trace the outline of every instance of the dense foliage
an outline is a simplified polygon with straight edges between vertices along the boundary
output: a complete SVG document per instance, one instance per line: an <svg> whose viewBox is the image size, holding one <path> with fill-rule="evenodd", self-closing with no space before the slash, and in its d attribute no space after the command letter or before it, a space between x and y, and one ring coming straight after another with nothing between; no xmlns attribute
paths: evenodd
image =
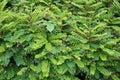
<svg viewBox="0 0 120 80"><path fill-rule="evenodd" d="M117 0L0 0L0 80L81 80L120 80L120 2Z"/></svg>

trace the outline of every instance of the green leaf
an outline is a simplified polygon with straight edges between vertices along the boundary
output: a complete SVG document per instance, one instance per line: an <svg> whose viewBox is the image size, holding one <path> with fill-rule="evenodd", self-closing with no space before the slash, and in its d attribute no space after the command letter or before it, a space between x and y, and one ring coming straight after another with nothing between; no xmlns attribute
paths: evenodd
<svg viewBox="0 0 120 80"><path fill-rule="evenodd" d="M98 8L102 6L104 4L102 2L98 2L94 4L89 7L95 8Z"/></svg>
<svg viewBox="0 0 120 80"><path fill-rule="evenodd" d="M48 23L46 29L50 32L52 32L54 30L55 26L53 23Z"/></svg>
<svg viewBox="0 0 120 80"><path fill-rule="evenodd" d="M41 65L42 63L41 68L42 72L44 77L48 77L49 75L50 69L50 65L48 61L49 60L46 60L42 61Z"/></svg>
<svg viewBox="0 0 120 80"><path fill-rule="evenodd" d="M95 74L95 78L98 79L100 78L100 74L99 71L96 71Z"/></svg>
<svg viewBox="0 0 120 80"><path fill-rule="evenodd" d="M46 55L47 53L45 50L43 51L42 52L35 55L36 60L37 59L42 57Z"/></svg>
<svg viewBox="0 0 120 80"><path fill-rule="evenodd" d="M58 56L58 60L57 65L59 65L63 64L65 60L64 60L63 56Z"/></svg>
<svg viewBox="0 0 120 80"><path fill-rule="evenodd" d="M83 68L85 66L84 63L80 60L75 60L75 62L79 68Z"/></svg>
<svg viewBox="0 0 120 80"><path fill-rule="evenodd" d="M57 60L55 58L51 57L50 56L50 60L52 64L57 65Z"/></svg>
<svg viewBox="0 0 120 80"><path fill-rule="evenodd" d="M56 67L58 68L56 69L59 74L65 74L66 71L67 73L68 67L65 65L67 64L63 64Z"/></svg>
<svg viewBox="0 0 120 80"><path fill-rule="evenodd" d="M13 43L11 42L6 42L6 46L10 48L11 47L13 46Z"/></svg>
<svg viewBox="0 0 120 80"><path fill-rule="evenodd" d="M94 58L94 54L93 56L94 53L93 52L89 52L87 55L88 58Z"/></svg>
<svg viewBox="0 0 120 80"><path fill-rule="evenodd" d="M104 37L108 35L107 33L102 33L104 34L96 34L91 36L92 38L96 38L92 40L98 40L99 38L99 40L103 38L104 40Z"/></svg>
<svg viewBox="0 0 120 80"><path fill-rule="evenodd" d="M3 46L0 46L0 53L3 53L5 50Z"/></svg>
<svg viewBox="0 0 120 80"><path fill-rule="evenodd" d="M107 55L106 55L102 53L100 55L101 60L106 61L107 59Z"/></svg>
<svg viewBox="0 0 120 80"><path fill-rule="evenodd" d="M76 73L75 64L73 61L70 61L66 63L69 69L69 72L74 75Z"/></svg>
<svg viewBox="0 0 120 80"><path fill-rule="evenodd" d="M80 56L82 56L78 53L76 54L75 54L72 56L76 59L81 60Z"/></svg>
<svg viewBox="0 0 120 80"><path fill-rule="evenodd" d="M111 74L106 68L102 67L97 67L97 70L101 73L106 76L109 76Z"/></svg>
<svg viewBox="0 0 120 80"><path fill-rule="evenodd" d="M6 76L5 74L0 74L0 79L3 80L7 77Z"/></svg>
<svg viewBox="0 0 120 80"><path fill-rule="evenodd" d="M116 67L116 69L119 73L120 71L120 63L118 63Z"/></svg>
<svg viewBox="0 0 120 80"><path fill-rule="evenodd" d="M87 39L74 32L71 33L73 34L68 37L74 40L79 41L83 43L87 43L89 41Z"/></svg>
<svg viewBox="0 0 120 80"><path fill-rule="evenodd" d="M29 79L32 80L37 80L35 75L32 71L30 74L29 72Z"/></svg>
<svg viewBox="0 0 120 80"><path fill-rule="evenodd" d="M82 48L86 50L90 50L90 45L89 44L84 44L86 45L82 45L81 49ZM92 49L91 48L91 50L92 50Z"/></svg>
<svg viewBox="0 0 120 80"><path fill-rule="evenodd" d="M66 33L59 33L56 35L52 34L50 37L51 40L55 39L59 39L67 37Z"/></svg>
<svg viewBox="0 0 120 80"><path fill-rule="evenodd" d="M106 45L114 45L118 42L120 41L120 38L116 38L118 39L112 39L108 41L107 41Z"/></svg>
<svg viewBox="0 0 120 80"><path fill-rule="evenodd" d="M0 0L0 80L80 80L76 77L80 72L80 76L84 76L86 80L109 80L107 79L119 80L120 76L120 61L119 63L120 55L120 15L120 4L119 0Z"/></svg>
<svg viewBox="0 0 120 80"><path fill-rule="evenodd" d="M107 24L102 22L101 22L97 23L97 24L94 28L93 27L91 32L95 34L103 30L107 27Z"/></svg>
<svg viewBox="0 0 120 80"><path fill-rule="evenodd" d="M0 12L3 10L6 5L8 1L7 0L3 0L0 4Z"/></svg>
<svg viewBox="0 0 120 80"><path fill-rule="evenodd" d="M57 46L61 46L62 44L62 40L57 40L59 39L55 40L51 40L51 43Z"/></svg>
<svg viewBox="0 0 120 80"><path fill-rule="evenodd" d="M63 59L67 60L65 59L72 59L72 56L70 55L65 55L67 56L63 56L62 55Z"/></svg>
<svg viewBox="0 0 120 80"><path fill-rule="evenodd" d="M103 46L101 46L101 49L108 54L112 56L119 57L120 55L120 53L115 50L113 50L106 48Z"/></svg>
<svg viewBox="0 0 120 80"><path fill-rule="evenodd" d="M2 53L1 59L2 57L1 62L1 64L5 66L7 66L9 64L10 60L10 59L13 55L13 52L10 52L9 51L5 52L3 55Z"/></svg>
<svg viewBox="0 0 120 80"><path fill-rule="evenodd" d="M120 80L120 78L118 76L114 75L112 75L112 79L115 80Z"/></svg>
<svg viewBox="0 0 120 80"><path fill-rule="evenodd" d="M95 74L96 69L96 65L95 64L91 64L90 67L90 74L93 75Z"/></svg>
<svg viewBox="0 0 120 80"><path fill-rule="evenodd" d="M85 8L81 5L77 4L73 2L71 4L80 9L84 9Z"/></svg>
<svg viewBox="0 0 120 80"><path fill-rule="evenodd" d="M35 39L35 42L30 42L30 49L31 47L34 51L35 50L40 48L47 43L47 41L43 39L39 40L41 39Z"/></svg>
<svg viewBox="0 0 120 80"><path fill-rule="evenodd" d="M94 59L97 60L99 60L99 54L97 53L92 54L94 55Z"/></svg>
<svg viewBox="0 0 120 80"><path fill-rule="evenodd" d="M0 32L4 30L11 30L13 26L14 27L16 25L15 22L11 22L8 24L6 24L1 28ZM16 32L17 32L17 31L16 30Z"/></svg>
<svg viewBox="0 0 120 80"><path fill-rule="evenodd" d="M15 74L14 67L9 67L7 70L6 74L4 75L7 75L7 79L12 79L10 78L14 77Z"/></svg>
<svg viewBox="0 0 120 80"><path fill-rule="evenodd" d="M23 35L25 34L25 30L20 30L15 32L13 37L15 40L19 38Z"/></svg>
<svg viewBox="0 0 120 80"><path fill-rule="evenodd" d="M15 54L13 57L17 65L17 66L24 65L25 64L23 56L19 54Z"/></svg>
<svg viewBox="0 0 120 80"><path fill-rule="evenodd" d="M51 52L53 49L52 48L52 44L50 43L46 43L46 46L45 47L47 51Z"/></svg>
<svg viewBox="0 0 120 80"><path fill-rule="evenodd" d="M119 24L120 24L119 19L120 21L120 17L117 17L111 20L112 25L113 24ZM116 28L117 29L118 28L117 32L119 29L120 28L116 27L117 26L115 25L115 28L113 25L114 29L113 27L114 30ZM119 10L120 10L120 9L119 8Z"/></svg>
<svg viewBox="0 0 120 80"><path fill-rule="evenodd" d="M117 0L113 0L113 4L120 10L120 4Z"/></svg>
<svg viewBox="0 0 120 80"><path fill-rule="evenodd" d="M30 65L30 69L38 73L41 72L41 64L36 65L38 66L32 65Z"/></svg>
<svg viewBox="0 0 120 80"><path fill-rule="evenodd" d="M21 75L29 68L26 67L22 67L18 73L17 74L17 75Z"/></svg>
<svg viewBox="0 0 120 80"><path fill-rule="evenodd" d="M77 32L83 36L87 36L86 35L83 31L78 28L79 27L75 25L71 25L71 27L75 29L76 31Z"/></svg>
<svg viewBox="0 0 120 80"><path fill-rule="evenodd" d="M102 11L98 13L95 17L98 18L102 15L103 15L108 11L106 10L102 10Z"/></svg>
<svg viewBox="0 0 120 80"><path fill-rule="evenodd" d="M120 27L118 26L112 26L112 28L116 31L120 31Z"/></svg>

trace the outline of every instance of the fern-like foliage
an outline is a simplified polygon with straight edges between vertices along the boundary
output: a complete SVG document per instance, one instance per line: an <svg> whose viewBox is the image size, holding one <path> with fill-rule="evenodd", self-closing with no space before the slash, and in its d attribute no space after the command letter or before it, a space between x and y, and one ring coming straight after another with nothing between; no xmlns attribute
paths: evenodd
<svg viewBox="0 0 120 80"><path fill-rule="evenodd" d="M120 2L117 0L0 0L0 80L74 80L110 80L120 80L120 61L119 63L120 57L120 13L119 15L120 9Z"/></svg>

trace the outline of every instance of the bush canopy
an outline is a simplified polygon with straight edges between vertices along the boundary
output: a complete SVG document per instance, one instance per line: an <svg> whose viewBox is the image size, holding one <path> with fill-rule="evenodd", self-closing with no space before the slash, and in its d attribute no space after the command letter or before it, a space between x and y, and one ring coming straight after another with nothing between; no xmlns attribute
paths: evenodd
<svg viewBox="0 0 120 80"><path fill-rule="evenodd" d="M117 0L0 0L0 80L120 80L120 2Z"/></svg>

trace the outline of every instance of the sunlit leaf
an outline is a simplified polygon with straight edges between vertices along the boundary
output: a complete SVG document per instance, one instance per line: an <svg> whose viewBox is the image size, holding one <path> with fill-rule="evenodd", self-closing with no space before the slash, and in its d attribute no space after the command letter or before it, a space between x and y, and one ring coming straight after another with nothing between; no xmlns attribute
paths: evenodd
<svg viewBox="0 0 120 80"><path fill-rule="evenodd" d="M111 74L106 68L102 67L97 67L97 70L101 73L106 76L109 76Z"/></svg>
<svg viewBox="0 0 120 80"><path fill-rule="evenodd" d="M85 66L84 63L80 60L75 60L75 62L79 68L83 68Z"/></svg>
<svg viewBox="0 0 120 80"><path fill-rule="evenodd" d="M93 75L95 74L96 69L96 65L95 64L91 64L90 69L90 74Z"/></svg>
<svg viewBox="0 0 120 80"><path fill-rule="evenodd" d="M5 50L3 46L0 46L0 53L3 53Z"/></svg>
<svg viewBox="0 0 120 80"><path fill-rule="evenodd" d="M52 23L48 23L46 28L47 28L48 31L51 32L54 30L55 26L56 25Z"/></svg>

